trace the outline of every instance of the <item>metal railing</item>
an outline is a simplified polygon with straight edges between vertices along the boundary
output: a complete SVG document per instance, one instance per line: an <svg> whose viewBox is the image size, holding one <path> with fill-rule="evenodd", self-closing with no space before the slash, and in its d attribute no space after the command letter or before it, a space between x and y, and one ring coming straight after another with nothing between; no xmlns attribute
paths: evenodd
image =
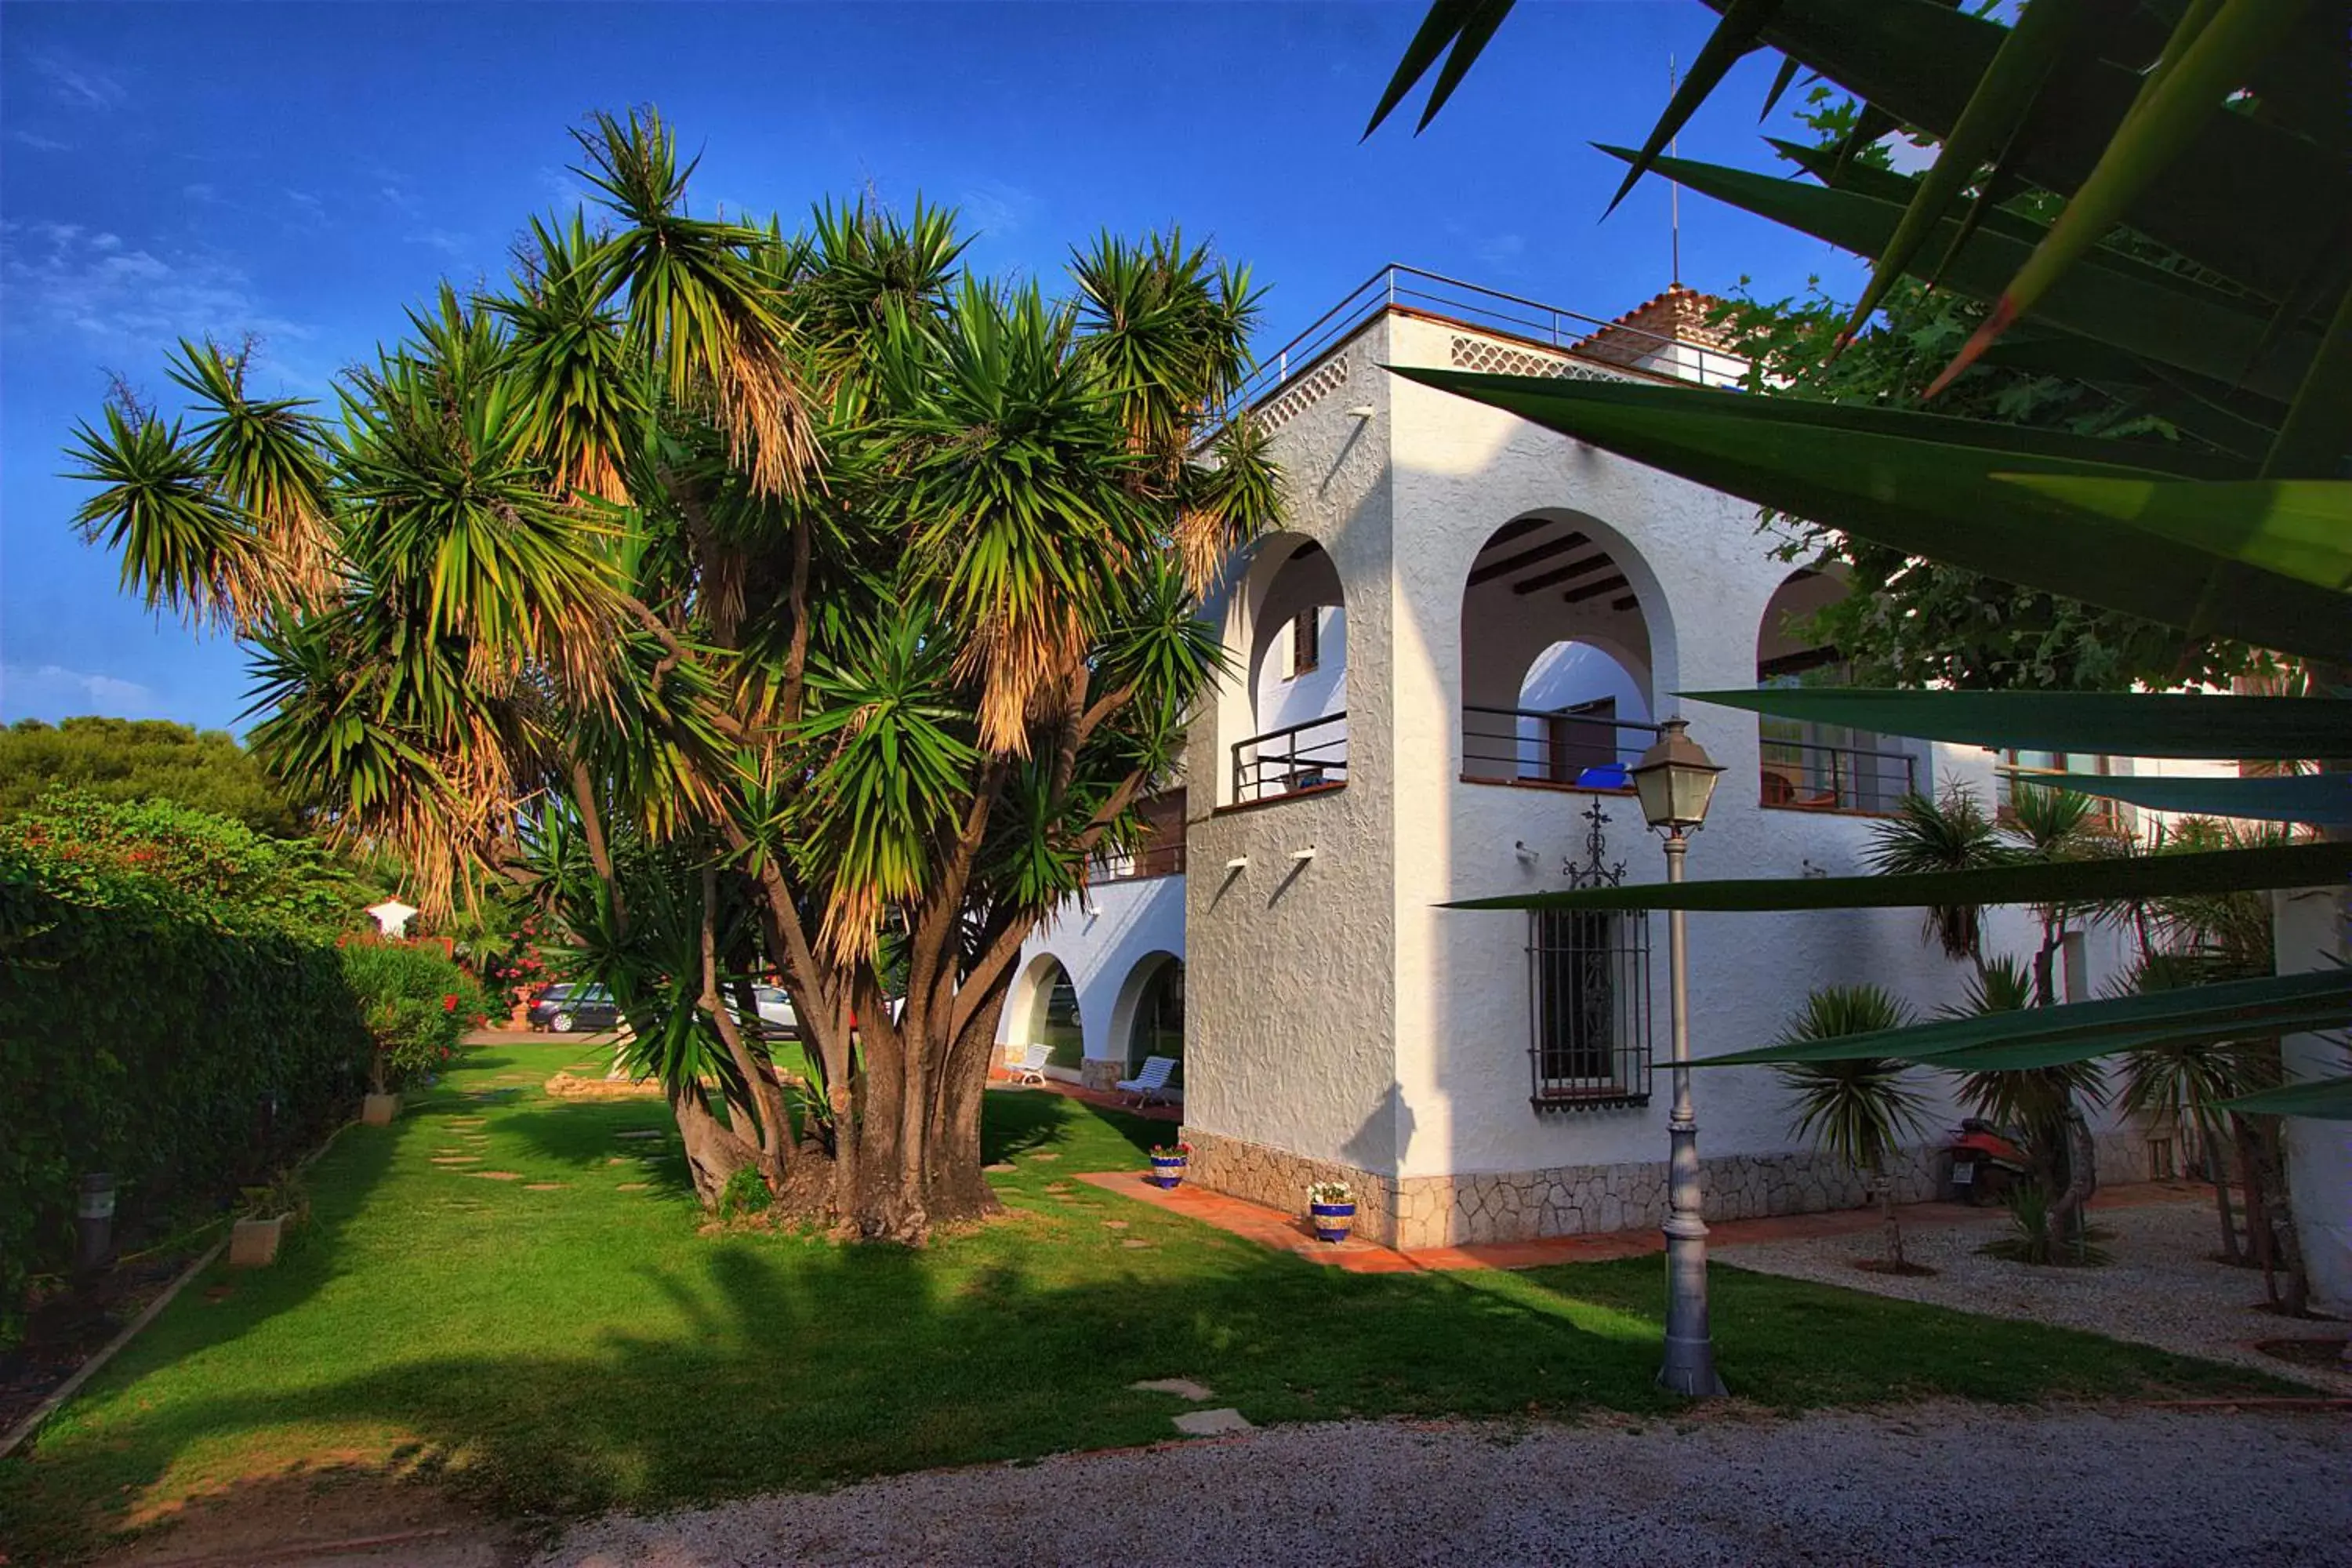
<svg viewBox="0 0 2352 1568"><path fill-rule="evenodd" d="M1244 739L1232 746L1233 801L1242 804L1345 783L1347 738L1346 712L1342 710Z"/></svg>
<svg viewBox="0 0 2352 1568"><path fill-rule="evenodd" d="M1655 724L1579 714L1571 710L1508 709L1465 705L1463 710L1463 773L1471 778L1545 782L1598 790L1630 789L1630 771L1660 733Z"/></svg>
<svg viewBox="0 0 2352 1568"><path fill-rule="evenodd" d="M1125 881L1182 874L1186 868L1184 842L1179 841L1151 845L1131 855L1108 856L1097 861L1091 879L1097 883Z"/></svg>
<svg viewBox="0 0 2352 1568"><path fill-rule="evenodd" d="M1530 1102L1538 1111L1642 1105L1649 1099L1652 1071L1648 919L1643 913L1581 910L1542 910L1529 915L1531 1021Z"/></svg>
<svg viewBox="0 0 2352 1568"><path fill-rule="evenodd" d="M1201 427L1212 437L1240 411L1277 394L1293 376L1313 367L1330 349L1370 319L1390 308L1404 308L1547 346L1572 356L1573 344L1606 329L1645 345L1645 352L1695 358L1698 381L1710 385L1740 377L1748 368L1744 361L1702 343L1655 333L1403 264L1391 263L1380 269L1291 340L1260 360L1256 368L1220 406L1210 410ZM1666 371L1645 371L1607 359L1575 358L1597 371L1629 380L1687 380Z"/></svg>
<svg viewBox="0 0 2352 1568"><path fill-rule="evenodd" d="M1764 805L1795 809L1892 812L1903 795L1916 791L1917 758L1909 752L1766 738L1760 742L1761 801Z"/></svg>

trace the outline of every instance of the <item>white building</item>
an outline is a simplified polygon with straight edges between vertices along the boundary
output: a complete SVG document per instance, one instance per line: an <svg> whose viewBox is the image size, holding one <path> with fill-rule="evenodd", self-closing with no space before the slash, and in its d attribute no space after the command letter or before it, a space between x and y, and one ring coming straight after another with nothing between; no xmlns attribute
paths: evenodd
<svg viewBox="0 0 2352 1568"><path fill-rule="evenodd" d="M1181 1039L1185 1125L1198 1183L1286 1210L1315 1178L1352 1182L1365 1237L1407 1247L1618 1228L1663 1219L1668 1090L1664 919L1526 914L1446 910L1448 900L1565 887L1590 870L1597 810L1603 868L1654 881L1664 865L1622 776L1683 689L1752 687L1835 659L1791 640L1783 621L1840 590L1833 580L1776 562L1751 505L1384 372L1387 363L1564 376L1729 382L1741 368L1707 342L1699 297L1676 289L1611 324L1391 268L1279 357L1251 400L1270 428L1289 490L1289 531L1261 540L1233 563L1216 610L1234 674L1206 698L1154 849L1097 879L1084 900L1031 939L1003 1029L1008 1044L1054 1043L1061 1075L1102 1086ZM1695 878L1863 874L1871 821L1907 789L1958 776L1993 797L1995 758L1978 749L1811 731L1693 704L1692 732L1727 770L1689 858ZM1700 1057L1770 1041L1813 986L1876 981L1924 1009L1959 1000L1969 972L1925 942L1916 910L1690 917L1692 1041ZM1792 1135L1787 1095L1769 1070L1707 1070L1696 1089L1710 1216L1791 1212L1861 1203L1861 1184ZM2121 962L2119 940L2095 929L2065 939L2064 989L2086 996ZM2102 1141L2103 1178L2146 1174L2147 1138L2113 1127ZM2031 954L2039 929L2019 910L1992 914L1989 951ZM1935 1165L1923 1151L1903 1178L1907 1195L1927 1195Z"/></svg>

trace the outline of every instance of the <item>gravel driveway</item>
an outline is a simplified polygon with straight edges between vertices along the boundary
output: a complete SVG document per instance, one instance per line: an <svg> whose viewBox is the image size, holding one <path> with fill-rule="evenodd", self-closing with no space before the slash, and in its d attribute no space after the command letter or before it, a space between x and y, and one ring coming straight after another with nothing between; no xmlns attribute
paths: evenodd
<svg viewBox="0 0 2352 1568"><path fill-rule="evenodd" d="M649 1519L617 1517L580 1527L539 1568L742 1568L790 1564L1115 1565L1118 1568L1202 1568L1202 1564L1387 1565L1597 1563L1671 1565L1812 1563L2063 1564L2352 1564L2352 1421L2343 1416L2137 1410L2016 1413L1956 1404L1779 1421L1720 1413L1692 1422L1522 1427L1480 1424L1348 1423L1274 1428L1234 1438L889 1479L824 1495L786 1495Z"/></svg>
<svg viewBox="0 0 2352 1568"><path fill-rule="evenodd" d="M1997 1210L1978 1225L1906 1230L1906 1257L1939 1271L1929 1277L1896 1277L1858 1269L1853 1261L1882 1256L1878 1231L1800 1241L1727 1245L1715 1250L1722 1261L1748 1268L1979 1312L2080 1329L2186 1354L2247 1366L2334 1394L2352 1394L2352 1374L2271 1357L2252 1348L2256 1341L2344 1336L2344 1324L2285 1319L2255 1308L2266 1300L2260 1273L2212 1262L2220 1240L2210 1203L2182 1202L2095 1210L2094 1226L2115 1233L2103 1245L2113 1261L2095 1268L2034 1267L1981 1256L1978 1248L2007 1227Z"/></svg>

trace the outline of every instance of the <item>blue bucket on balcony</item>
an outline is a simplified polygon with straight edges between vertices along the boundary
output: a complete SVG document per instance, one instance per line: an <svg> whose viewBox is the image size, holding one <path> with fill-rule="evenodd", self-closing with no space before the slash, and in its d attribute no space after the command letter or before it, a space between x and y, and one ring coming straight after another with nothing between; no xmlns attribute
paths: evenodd
<svg viewBox="0 0 2352 1568"><path fill-rule="evenodd" d="M1357 1205L1352 1201L1344 1203L1310 1202L1310 1223L1318 1239L1328 1243L1345 1242L1349 1237Z"/></svg>
<svg viewBox="0 0 2352 1568"><path fill-rule="evenodd" d="M1164 1189L1173 1190L1181 1184L1187 1170L1187 1158L1181 1155L1154 1155L1150 1156L1153 1169L1150 1179L1157 1185Z"/></svg>

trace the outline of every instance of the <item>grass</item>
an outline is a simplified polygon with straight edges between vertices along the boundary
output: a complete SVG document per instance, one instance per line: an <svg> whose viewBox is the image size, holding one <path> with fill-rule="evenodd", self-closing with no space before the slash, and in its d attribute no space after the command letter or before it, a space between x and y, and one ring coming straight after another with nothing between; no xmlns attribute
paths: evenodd
<svg viewBox="0 0 2352 1568"><path fill-rule="evenodd" d="M562 1515L614 1506L655 1507L921 1468L1164 1439L1178 1402L1125 1386L1142 1377L1192 1376L1258 1423L1364 1415L1561 1415L1593 1407L1650 1415L1676 1408L1650 1385L1660 1347L1664 1278L1656 1258L1512 1273L1360 1276L1321 1268L1069 1180L1075 1172L1135 1167L1167 1127L1038 1093L990 1096L987 1157L1016 1166L993 1179L1011 1215L919 1251L830 1245L769 1231L702 1235L667 1114L656 1101L551 1101L536 1087L558 1068L602 1065L577 1042L479 1047L391 1128L351 1127L309 1173L313 1217L276 1268L201 1280L39 1436L27 1460L0 1466L0 1545L33 1561L70 1554L193 1498L322 1461L439 1475L474 1500L512 1514ZM1717 1267L1713 1278L1717 1359L1739 1395L1778 1410L1954 1395L2003 1401L2294 1391L2259 1375L2105 1340Z"/></svg>

